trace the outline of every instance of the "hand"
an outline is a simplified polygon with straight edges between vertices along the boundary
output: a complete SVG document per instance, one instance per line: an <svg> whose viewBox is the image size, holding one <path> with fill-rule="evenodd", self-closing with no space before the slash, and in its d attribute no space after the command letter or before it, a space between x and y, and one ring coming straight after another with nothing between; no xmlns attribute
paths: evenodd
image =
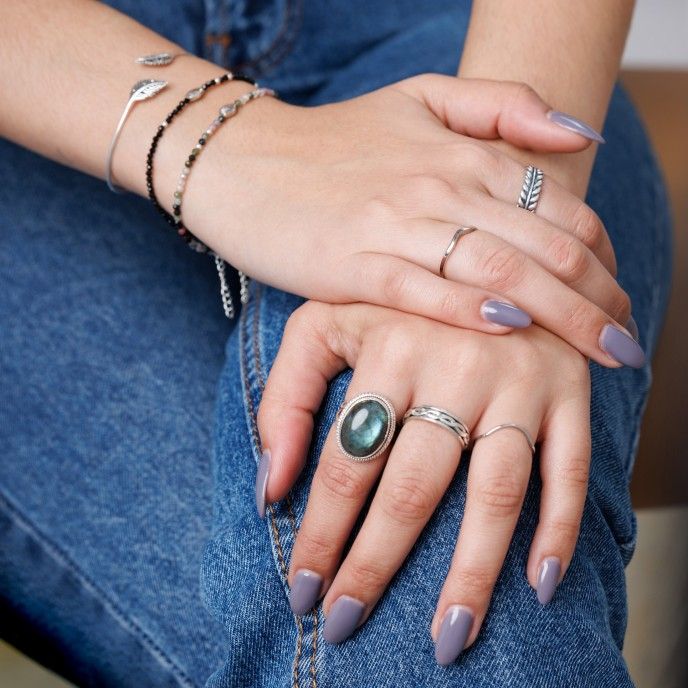
<svg viewBox="0 0 688 688"><path fill-rule="evenodd" d="M589 418L590 382L586 358L560 339L537 325L502 338L452 327L417 316L365 304L331 306L310 301L292 314L264 391L258 414L259 434L268 453L257 483L258 508L284 497L301 471L311 437L314 416L325 394L327 381L347 366L355 369L346 399L366 391L382 394L392 402L399 419L412 406L430 404L445 408L465 422L474 437L501 423L511 422L521 424L540 445L542 505L527 567L527 578L544 604L551 596L573 557L586 497L591 447ZM292 609L303 614L324 594L324 638L332 643L342 641L366 620L433 513L457 470L461 444L456 436L434 424L417 420L404 425L390 451L366 463L356 463L339 451L334 428L329 431L312 483L306 510L293 550L289 573ZM464 646L452 646L445 625L462 608L474 616L465 644L470 645L478 634L522 507L532 465L531 451L522 433L509 428L475 442L468 477L466 506L453 561L440 595L431 629L440 663L452 662ZM377 479L379 483L362 526L343 562L339 560L357 519ZM538 566L548 557L557 557L561 567L551 566L538 587Z"/></svg>
<svg viewBox="0 0 688 688"><path fill-rule="evenodd" d="M312 108L293 107L272 99L263 99L232 123L230 131L204 150L205 164L197 166L185 203L186 224L207 243L250 276L287 291L333 303L364 301L419 314L447 323L492 333L505 333L534 320L604 366L643 365L643 352L617 323L626 323L630 314L629 299L612 276L615 271L613 250L600 219L581 200L547 177L536 216L515 206L525 173L522 165L479 139L504 139L513 145L538 151L579 151L591 142L547 120L548 106L523 85L429 75L411 78L347 102ZM457 225L474 225L480 230L465 236L447 261L446 280L437 276L440 260ZM515 305L525 313L497 304L497 310L518 316L519 323L489 311L496 301Z"/></svg>

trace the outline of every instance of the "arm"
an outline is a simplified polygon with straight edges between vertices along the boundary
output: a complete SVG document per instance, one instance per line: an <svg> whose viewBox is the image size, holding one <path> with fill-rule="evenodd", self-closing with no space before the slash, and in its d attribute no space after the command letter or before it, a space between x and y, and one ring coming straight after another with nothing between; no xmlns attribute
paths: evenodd
<svg viewBox="0 0 688 688"><path fill-rule="evenodd" d="M553 2L549 0L530 0L526 2L511 2L504 0L474 0L469 30L459 70L459 77L468 77L526 82L557 110L573 114L600 131L604 121L613 85L616 79L634 5L633 0L580 0L576 2ZM574 155L536 155L501 143L512 156L522 161L539 166L582 198L585 194L596 151L596 145Z"/></svg>

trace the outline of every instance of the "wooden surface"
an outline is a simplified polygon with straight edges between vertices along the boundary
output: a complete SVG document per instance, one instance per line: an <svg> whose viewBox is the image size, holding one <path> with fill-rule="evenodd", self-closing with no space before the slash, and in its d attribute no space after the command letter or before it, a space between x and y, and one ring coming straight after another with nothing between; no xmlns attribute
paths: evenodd
<svg viewBox="0 0 688 688"><path fill-rule="evenodd" d="M631 487L633 503L636 508L688 503L688 72L631 71L623 73L622 80L643 116L663 168L671 196L675 225L675 247L673 289L665 326L653 364L654 380L643 424L639 453L636 462Z"/></svg>

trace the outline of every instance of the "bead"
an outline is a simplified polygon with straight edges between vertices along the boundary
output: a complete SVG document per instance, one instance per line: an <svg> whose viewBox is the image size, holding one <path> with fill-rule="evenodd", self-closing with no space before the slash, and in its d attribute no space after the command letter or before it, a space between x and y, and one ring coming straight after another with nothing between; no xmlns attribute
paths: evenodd
<svg viewBox="0 0 688 688"><path fill-rule="evenodd" d="M391 419L387 408L379 401L375 399L362 399L350 408L341 422L339 433L339 438L343 449L349 454L359 459L365 458L375 454L382 446L388 435Z"/></svg>

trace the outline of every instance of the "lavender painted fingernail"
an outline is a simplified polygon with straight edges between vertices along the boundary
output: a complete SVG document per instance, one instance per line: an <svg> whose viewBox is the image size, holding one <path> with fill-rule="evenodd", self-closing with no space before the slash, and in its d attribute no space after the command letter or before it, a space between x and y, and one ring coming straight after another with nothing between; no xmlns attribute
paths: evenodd
<svg viewBox="0 0 688 688"><path fill-rule="evenodd" d="M447 666L455 661L464 648L470 632L474 619L472 612L468 608L458 605L451 605L445 613L435 645L435 658L440 665Z"/></svg>
<svg viewBox="0 0 688 688"><path fill-rule="evenodd" d="M539 569L537 584L537 593L538 601L543 605L547 604L552 598L558 583L561 570L561 566L559 558L555 557L546 557L542 562Z"/></svg>
<svg viewBox="0 0 688 688"><path fill-rule="evenodd" d="M347 595L341 595L332 606L329 614L326 619L323 630L323 638L329 643L336 644L344 641L353 633L362 617L366 606L360 601Z"/></svg>
<svg viewBox="0 0 688 688"><path fill-rule="evenodd" d="M554 123L564 128L596 142L601 143L605 143L605 139L594 129L584 122L573 116L559 111L552 110L547 113L548 119Z"/></svg>
<svg viewBox="0 0 688 688"><path fill-rule="evenodd" d="M291 610L297 615L301 615L305 614L312 609L319 597L323 579L319 574L307 569L299 569L295 575L293 584L291 588L289 601Z"/></svg>
<svg viewBox="0 0 688 688"><path fill-rule="evenodd" d="M633 338L637 341L639 340L639 332L637 324L633 317L634 316L630 316L625 328L629 331Z"/></svg>
<svg viewBox="0 0 688 688"><path fill-rule="evenodd" d="M643 350L637 342L630 336L614 326L608 324L603 327L599 342L602 349L614 359L623 364L635 368L641 368L645 363L646 358Z"/></svg>
<svg viewBox="0 0 688 688"><path fill-rule="evenodd" d="M482 317L486 320L497 324L515 328L523 328L527 327L532 323L532 319L526 312L515 306L507 303L496 300L487 300L481 304L480 310Z"/></svg>
<svg viewBox="0 0 688 688"><path fill-rule="evenodd" d="M265 516L266 506L266 492L269 474L271 455L269 450L265 450L262 454L258 467L257 472L255 490L255 496L258 515L262 518Z"/></svg>

